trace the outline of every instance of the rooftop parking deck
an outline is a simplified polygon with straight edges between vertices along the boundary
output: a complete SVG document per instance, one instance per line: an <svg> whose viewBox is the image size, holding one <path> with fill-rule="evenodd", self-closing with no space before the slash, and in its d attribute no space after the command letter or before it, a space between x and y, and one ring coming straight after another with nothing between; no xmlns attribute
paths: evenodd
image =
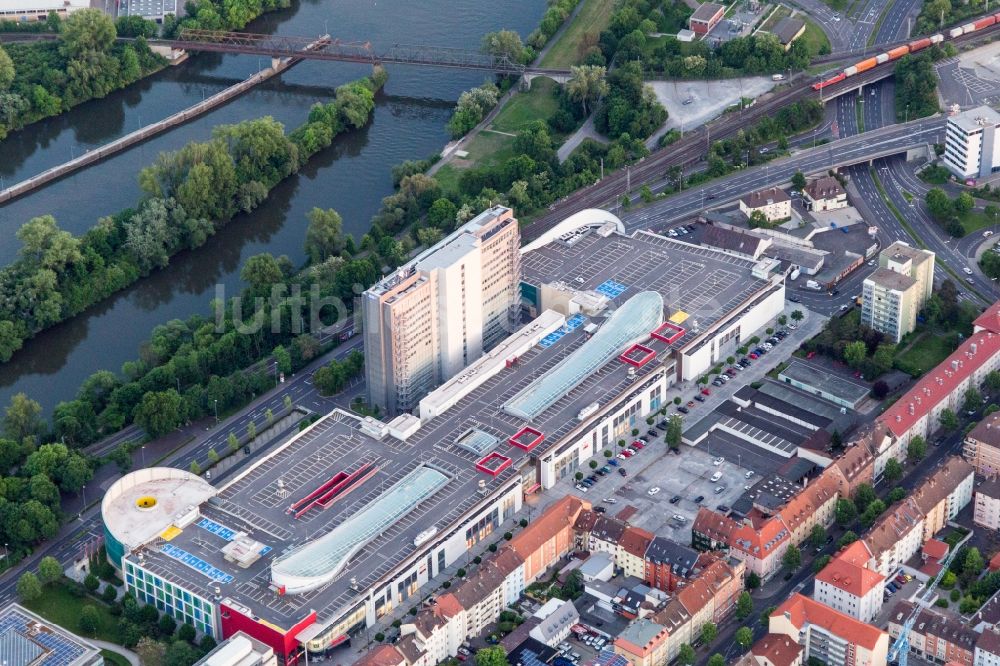
<svg viewBox="0 0 1000 666"><path fill-rule="evenodd" d="M695 326L703 328L735 310L753 294L767 285L766 281L751 276L754 262L725 254L720 251L644 232L638 232L632 238L615 234L607 237L591 232L571 245L557 241L526 254L522 260L522 280L532 286L561 281L576 290L595 290L620 304L640 291L653 290L662 296L666 309L664 318L686 329L686 335L672 342L682 345L693 337Z"/></svg>

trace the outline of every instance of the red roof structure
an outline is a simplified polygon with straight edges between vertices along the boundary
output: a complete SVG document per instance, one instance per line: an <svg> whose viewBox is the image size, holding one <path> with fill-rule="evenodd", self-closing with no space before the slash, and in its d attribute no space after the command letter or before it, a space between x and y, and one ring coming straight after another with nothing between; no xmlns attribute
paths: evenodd
<svg viewBox="0 0 1000 666"><path fill-rule="evenodd" d="M771 617L786 615L791 623L801 631L807 623L822 627L829 633L841 638L846 642L860 645L873 651L884 632L869 624L865 623L814 600L796 593L771 613Z"/></svg>
<svg viewBox="0 0 1000 666"><path fill-rule="evenodd" d="M931 412L933 408L959 387L988 359L1000 352L1000 335L991 330L974 334L962 342L956 350L944 361L923 376L921 380L879 417L879 422L887 426L895 436L902 437L919 420ZM986 318L995 322L996 315ZM998 304L994 304L987 313L996 308ZM985 312L976 322L984 318Z"/></svg>

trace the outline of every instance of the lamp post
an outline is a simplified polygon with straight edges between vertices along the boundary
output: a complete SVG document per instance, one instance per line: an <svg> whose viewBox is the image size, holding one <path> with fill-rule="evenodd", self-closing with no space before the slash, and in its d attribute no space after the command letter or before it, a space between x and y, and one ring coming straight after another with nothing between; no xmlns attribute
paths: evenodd
<svg viewBox="0 0 1000 666"><path fill-rule="evenodd" d="M215 418L216 423L217 425L219 421L217 407L217 399L213 399Z"/></svg>

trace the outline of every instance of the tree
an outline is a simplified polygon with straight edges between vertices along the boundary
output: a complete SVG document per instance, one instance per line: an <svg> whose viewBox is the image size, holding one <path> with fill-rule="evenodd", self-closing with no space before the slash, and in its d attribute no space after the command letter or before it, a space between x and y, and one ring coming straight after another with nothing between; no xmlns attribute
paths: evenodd
<svg viewBox="0 0 1000 666"><path fill-rule="evenodd" d="M16 592L19 598L22 602L29 603L39 598L43 592L39 580L34 573L26 572L21 575L16 584Z"/></svg>
<svg viewBox="0 0 1000 666"><path fill-rule="evenodd" d="M257 431L256 422L250 421L247 425L246 429L248 438L251 441L255 439L257 435Z"/></svg>
<svg viewBox="0 0 1000 666"><path fill-rule="evenodd" d="M734 637L736 641L744 650L748 649L753 641L753 631L748 627L743 626L739 628L736 632Z"/></svg>
<svg viewBox="0 0 1000 666"><path fill-rule="evenodd" d="M525 55L525 49L519 34L511 30L500 30L500 31L488 33L481 39L481 52L500 58L506 58L515 64L523 62Z"/></svg>
<svg viewBox="0 0 1000 666"><path fill-rule="evenodd" d="M981 406L982 400L982 394L974 387L969 387L964 394L963 409L967 412L974 412Z"/></svg>
<svg viewBox="0 0 1000 666"><path fill-rule="evenodd" d="M722 654L716 653L709 658L707 665L710 666L726 666L726 662L725 658Z"/></svg>
<svg viewBox="0 0 1000 666"><path fill-rule="evenodd" d="M475 657L476 664L480 666L506 666L508 665L506 652L502 646L493 646L477 650Z"/></svg>
<svg viewBox="0 0 1000 666"><path fill-rule="evenodd" d="M965 555L962 565L962 579L970 582L976 578L985 567L985 563L978 548L974 547L969 547Z"/></svg>
<svg viewBox="0 0 1000 666"><path fill-rule="evenodd" d="M946 431L953 431L959 428L959 422L955 413L950 409L946 408L939 414L939 424L942 429Z"/></svg>
<svg viewBox="0 0 1000 666"><path fill-rule="evenodd" d="M134 421L138 424L152 437L159 437L177 428L184 421L184 401L174 388L159 392L153 391L144 394L134 413Z"/></svg>
<svg viewBox="0 0 1000 666"><path fill-rule="evenodd" d="M292 368L291 354L283 345L277 345L272 352L275 359L277 369L279 372L287 374L291 372Z"/></svg>
<svg viewBox="0 0 1000 666"><path fill-rule="evenodd" d="M789 545L782 557L782 564L789 572L793 572L801 566L801 551L796 545Z"/></svg>
<svg viewBox="0 0 1000 666"><path fill-rule="evenodd" d="M677 656L677 663L681 666L690 666L696 663L697 656L695 651L689 644L685 643L680 646Z"/></svg>
<svg viewBox="0 0 1000 666"><path fill-rule="evenodd" d="M227 443L230 453L234 453L238 450L239 446L239 442L234 432L230 432L227 437Z"/></svg>
<svg viewBox="0 0 1000 666"><path fill-rule="evenodd" d="M852 500L848 498L842 498L837 501L835 508L835 520L840 527L845 527L853 523L857 517L857 510L856 506Z"/></svg>
<svg viewBox="0 0 1000 666"><path fill-rule="evenodd" d="M581 104L583 115L588 116L588 103L598 100L608 94L609 88L606 78L606 68L602 66L589 65L571 66L571 76L565 89L570 99Z"/></svg>
<svg viewBox="0 0 1000 666"><path fill-rule="evenodd" d="M753 210L749 216L748 225L751 229L762 228L767 228L771 226L765 214L759 210Z"/></svg>
<svg viewBox="0 0 1000 666"><path fill-rule="evenodd" d="M802 191L800 190L804 189L807 183L806 179L804 175L801 171L796 171L792 178L791 183L793 190Z"/></svg>
<svg viewBox="0 0 1000 666"><path fill-rule="evenodd" d="M848 530L838 541L838 548L843 548L848 545L858 540L858 536L855 532Z"/></svg>
<svg viewBox="0 0 1000 666"><path fill-rule="evenodd" d="M272 286L278 283L284 278L280 266L274 256L269 253L262 253L251 257L245 262L240 274L241 279L248 283L252 292L259 296L267 295L270 291Z"/></svg>
<svg viewBox="0 0 1000 666"><path fill-rule="evenodd" d="M163 666L189 666L200 659L201 654L195 648L185 641L179 640L174 640L167 647L163 662Z"/></svg>
<svg viewBox="0 0 1000 666"><path fill-rule="evenodd" d="M927 448L925 439L921 435L917 435L912 437L907 447L907 455L910 460L915 462L924 458Z"/></svg>
<svg viewBox="0 0 1000 666"><path fill-rule="evenodd" d="M752 599L748 591L743 591L738 598L736 608L736 615L739 620L745 619L751 615L754 608Z"/></svg>
<svg viewBox="0 0 1000 666"><path fill-rule="evenodd" d="M667 430L665 436L665 441L670 449L678 449L682 440L683 422L681 418L677 415L673 415L668 419Z"/></svg>
<svg viewBox="0 0 1000 666"><path fill-rule="evenodd" d="M140 639L135 648L135 652L139 655L140 661L143 666L162 666L165 657L166 647L163 643L147 636Z"/></svg>
<svg viewBox="0 0 1000 666"><path fill-rule="evenodd" d="M100 586L100 582L98 578L92 573L88 573L84 579L83 584L86 589L91 592L95 592Z"/></svg>
<svg viewBox="0 0 1000 666"><path fill-rule="evenodd" d="M826 542L827 536L826 531L821 524L816 524L811 529L809 537L809 543L814 548L819 548Z"/></svg>
<svg viewBox="0 0 1000 666"><path fill-rule="evenodd" d="M984 384L991 393L1000 390L1000 371L993 370L987 374L984 379Z"/></svg>
<svg viewBox="0 0 1000 666"><path fill-rule="evenodd" d="M900 487L896 487L891 490L887 495L887 501L890 503L894 503L900 501L906 497L906 490Z"/></svg>
<svg viewBox="0 0 1000 666"><path fill-rule="evenodd" d="M847 344L844 348L843 355L844 360L850 367L858 369L867 356L867 345L862 341L856 341Z"/></svg>
<svg viewBox="0 0 1000 666"><path fill-rule="evenodd" d="M9 88L15 77L15 68L13 62L10 57L2 47L0 47L0 92L4 91Z"/></svg>
<svg viewBox="0 0 1000 666"><path fill-rule="evenodd" d="M157 627L160 635L167 638L171 637L175 632L177 624L173 617L167 614L163 614L159 619L157 623Z"/></svg>
<svg viewBox="0 0 1000 666"><path fill-rule="evenodd" d="M826 554L814 559L812 567L814 573L818 573L824 569L831 560L833 556Z"/></svg>
<svg viewBox="0 0 1000 666"><path fill-rule="evenodd" d="M3 419L3 429L5 437L17 441L21 441L28 437L36 437L43 429L43 423L41 417L42 408L39 403L29 398L23 393L17 393L12 397Z"/></svg>
<svg viewBox="0 0 1000 666"><path fill-rule="evenodd" d="M57 581L63 576L63 569L58 560L51 556L46 556L39 562L38 569L38 577L41 584L46 585Z"/></svg>
<svg viewBox="0 0 1000 666"><path fill-rule="evenodd" d="M945 192L939 188L932 188L925 194L925 202L931 215L938 220L943 220L949 218L954 210L952 203Z"/></svg>
<svg viewBox="0 0 1000 666"><path fill-rule="evenodd" d="M855 505L859 511L863 512L871 502L878 498L871 485L866 483L862 483L855 489L854 498Z"/></svg>
<svg viewBox="0 0 1000 666"><path fill-rule="evenodd" d="M342 219L338 212L332 209L313 208L307 215L308 225L306 233L305 250L312 263L317 264L323 262L328 258L340 254L344 248L344 240L342 228Z"/></svg>
<svg viewBox="0 0 1000 666"><path fill-rule="evenodd" d="M104 53L109 51L117 35L114 23L110 17L100 10L94 9L88 9L75 12L67 17L63 22L60 36L61 48L70 58L80 58L96 53Z"/></svg>
<svg viewBox="0 0 1000 666"><path fill-rule="evenodd" d="M96 608L92 605L84 605L80 611L78 623L79 630L86 635L95 635L100 625L100 617Z"/></svg>
<svg viewBox="0 0 1000 666"><path fill-rule="evenodd" d="M804 314L799 310L794 310L790 315L793 321L797 322L802 320L804 318Z"/></svg>
<svg viewBox="0 0 1000 666"><path fill-rule="evenodd" d="M718 634L717 626L711 622L706 622L701 628L700 634L702 643L708 645L714 641Z"/></svg>
<svg viewBox="0 0 1000 666"><path fill-rule="evenodd" d="M886 463L883 473L884 477L887 482L892 483L900 479L903 475L903 467L896 459L890 458Z"/></svg>
<svg viewBox="0 0 1000 666"><path fill-rule="evenodd" d="M207 453L207 457L209 461L213 465L219 462L220 458L218 453L214 447L210 447Z"/></svg>
<svg viewBox="0 0 1000 666"><path fill-rule="evenodd" d="M888 383L881 379L874 382L871 392L873 397L879 400L884 399L888 394L890 389Z"/></svg>
<svg viewBox="0 0 1000 666"><path fill-rule="evenodd" d="M862 524L867 527L869 527L873 525L881 514L885 511L886 507L885 503L880 499L875 499L868 504L860 519Z"/></svg>
<svg viewBox="0 0 1000 666"><path fill-rule="evenodd" d="M192 643L197 636L195 628L191 625L187 623L183 623L178 629L177 634L177 639Z"/></svg>

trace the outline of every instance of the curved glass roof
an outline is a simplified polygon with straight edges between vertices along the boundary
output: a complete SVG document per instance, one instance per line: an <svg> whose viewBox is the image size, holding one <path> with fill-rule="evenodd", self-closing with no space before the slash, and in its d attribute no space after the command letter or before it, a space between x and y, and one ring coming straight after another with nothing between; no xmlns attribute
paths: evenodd
<svg viewBox="0 0 1000 666"><path fill-rule="evenodd" d="M359 550L443 487L450 479L444 474L422 464L382 494L372 503L327 534L276 559L272 564L271 577L275 585L284 586L286 594L299 594L319 588L334 579Z"/></svg>
<svg viewBox="0 0 1000 666"><path fill-rule="evenodd" d="M584 379L625 349L629 344L649 336L650 332L663 322L663 300L661 295L654 291L643 291L628 299L588 341L558 364L552 370L529 385L506 403L503 408L508 414L531 421L574 388Z"/></svg>

